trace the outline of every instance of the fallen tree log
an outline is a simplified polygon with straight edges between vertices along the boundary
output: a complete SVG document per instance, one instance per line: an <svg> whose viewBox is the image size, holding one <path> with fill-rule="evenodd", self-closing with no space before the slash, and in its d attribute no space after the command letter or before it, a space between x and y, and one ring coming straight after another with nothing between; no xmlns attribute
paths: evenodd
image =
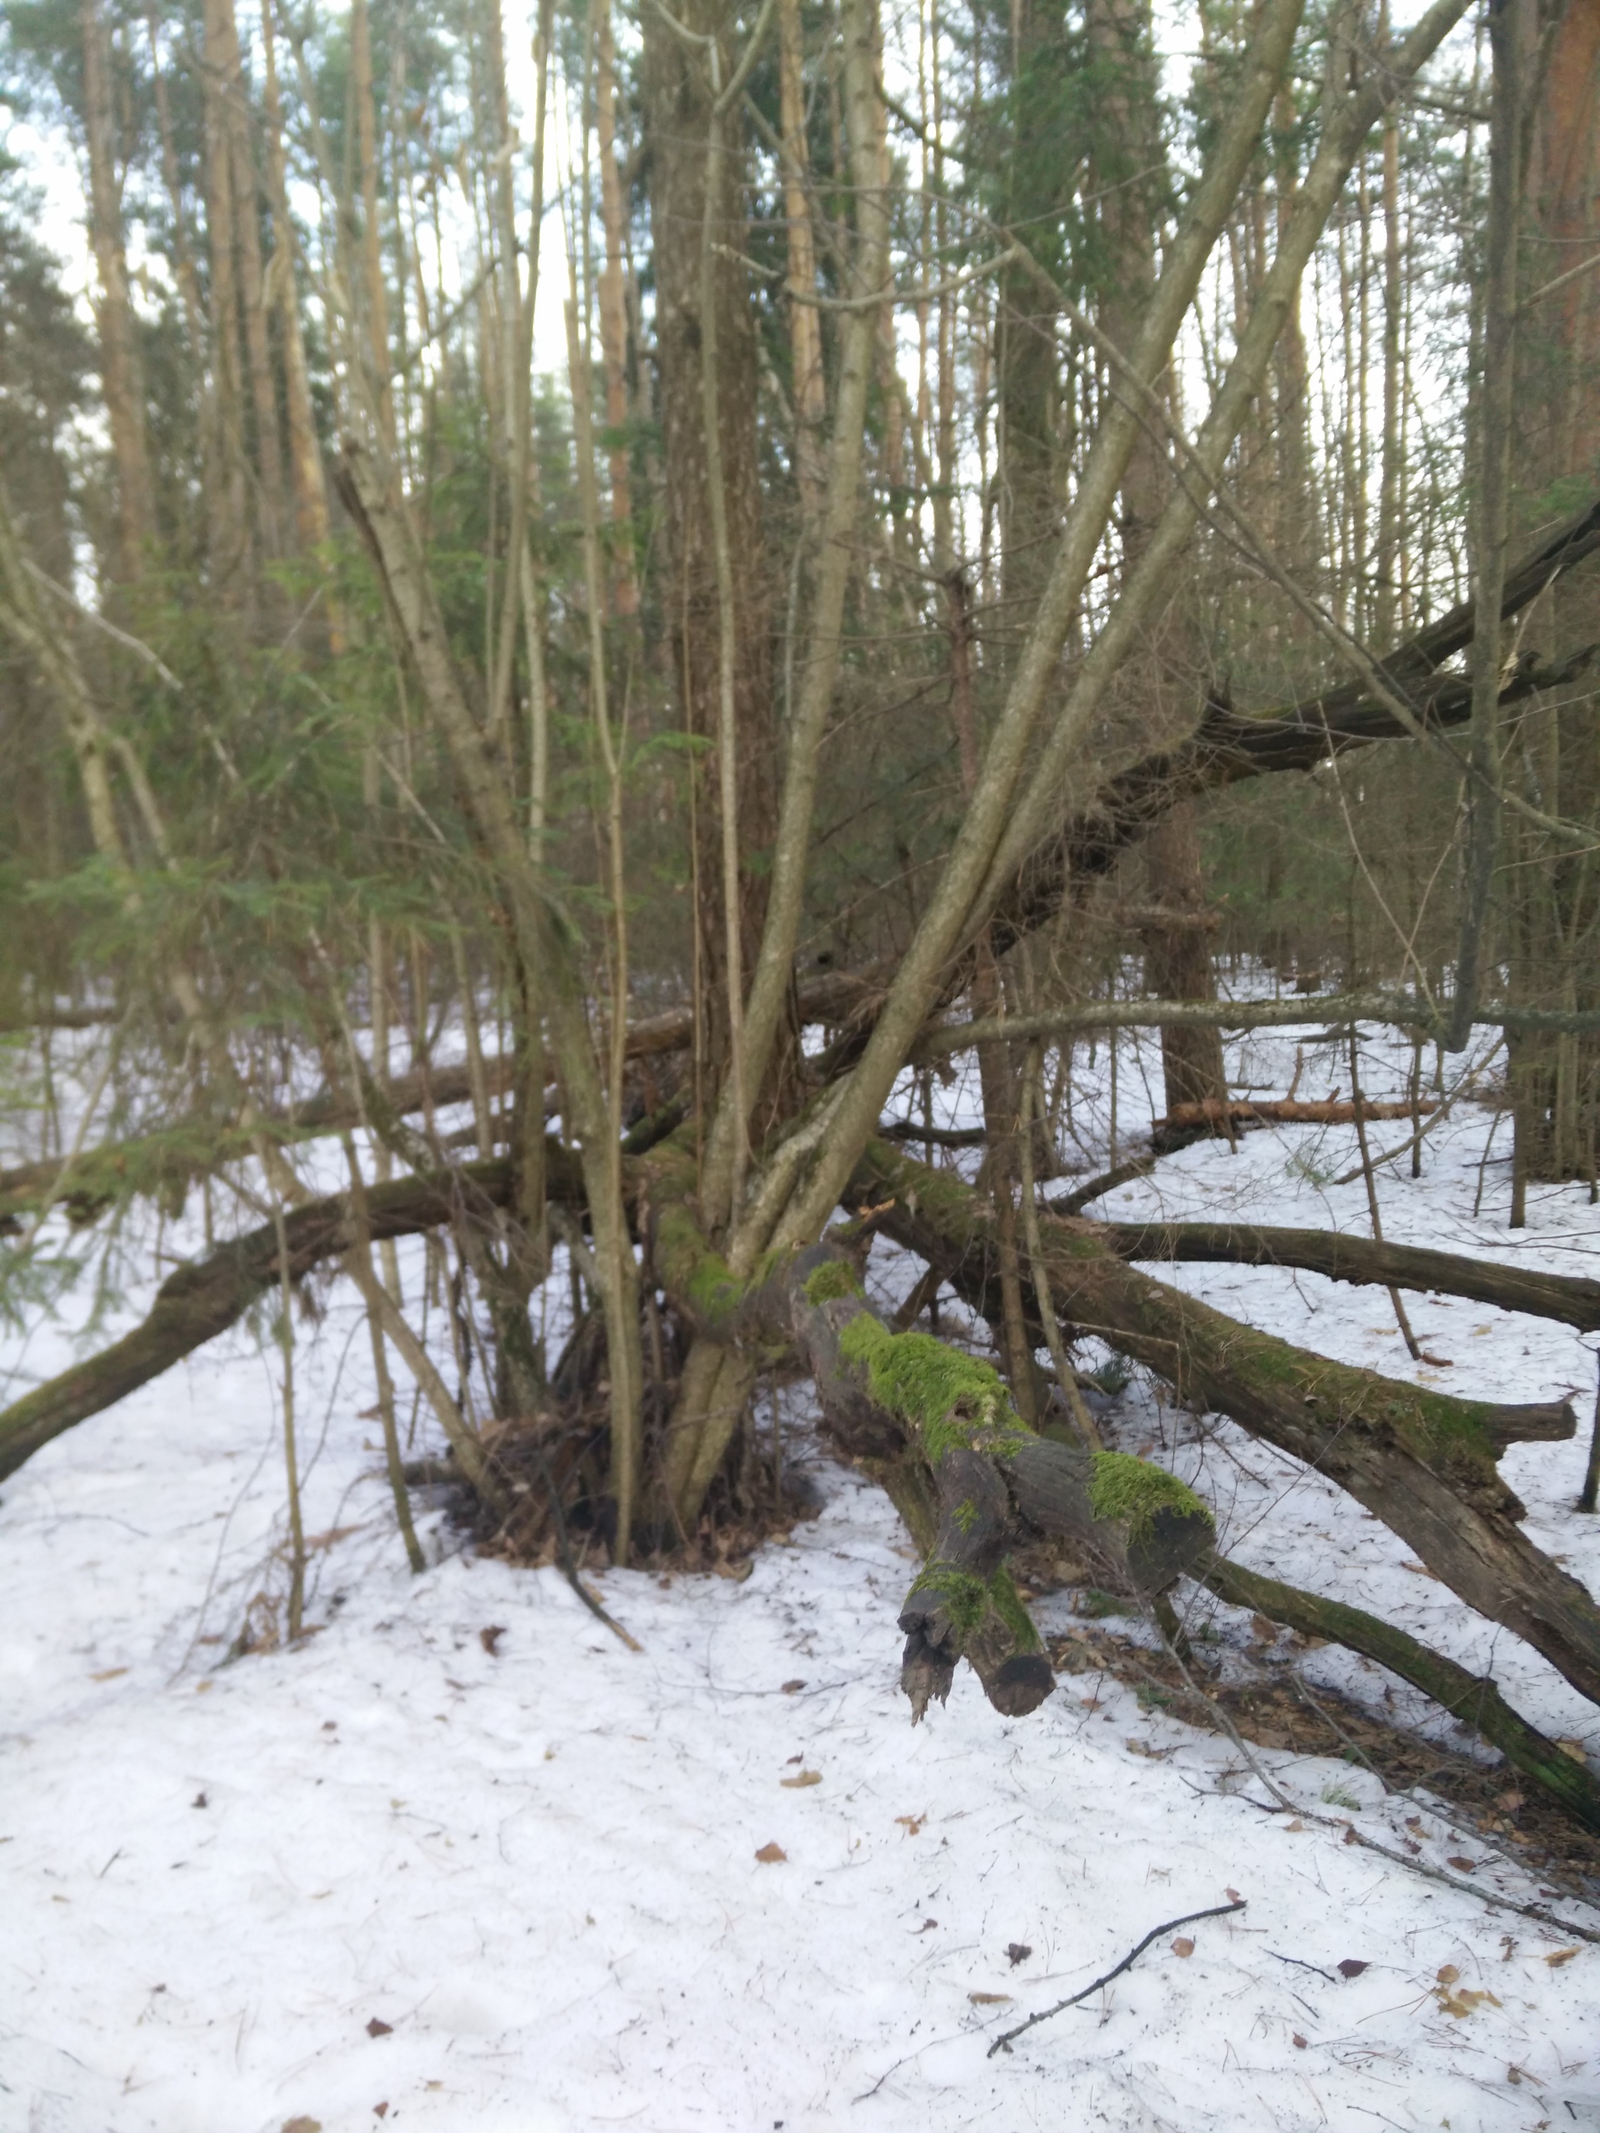
<svg viewBox="0 0 1600 2133"><path fill-rule="evenodd" d="M1012 1547L1047 1534L1069 1539L1106 1580L1154 1599L1209 1555L1214 1522L1194 1493L1163 1470L1123 1454L1082 1450L1040 1437L1024 1423L994 1368L927 1334L894 1331L867 1304L853 1260L833 1240L774 1260L741 1282L703 1236L685 1200L662 1209L655 1222L651 1258L658 1277L701 1334L757 1353L764 1362L792 1343L812 1375L825 1428L842 1450L886 1488L926 1559L898 1617L907 1638L901 1680L917 1721L931 1700L945 1700L960 1657L972 1664L992 1705L1009 1716L1025 1715L1053 1690L1053 1676L1005 1566Z"/></svg>
<svg viewBox="0 0 1600 2133"><path fill-rule="evenodd" d="M325 1091L290 1110L259 1113L248 1123L197 1110L160 1129L82 1151L74 1160L50 1159L0 1169L0 1217L37 1212L59 1201L83 1217L130 1195L183 1192L196 1177L256 1155L261 1135L282 1146L361 1125L361 1112L345 1091ZM414 1069L393 1079L385 1092L390 1110L397 1116L466 1103L473 1097L469 1069L463 1064L426 1070ZM488 1094L504 1094L513 1084L513 1062L495 1057L483 1061Z"/></svg>
<svg viewBox="0 0 1600 2133"><path fill-rule="evenodd" d="M1301 1027L1314 1021L1326 1025L1308 1043L1347 1042L1345 1025L1367 1021L1398 1027L1429 1037L1442 1037L1447 1025L1443 1012L1414 994L1394 990L1247 1001L1162 999L1153 997L1075 1000L1033 1012L931 1024L920 1034L910 1055L913 1063L925 1063L984 1043L1061 1037L1102 1030L1214 1027L1227 1031ZM1600 1010L1556 1010L1484 1003L1476 1018L1485 1025L1519 1033L1588 1033L1600 1029Z"/></svg>
<svg viewBox="0 0 1600 2133"><path fill-rule="evenodd" d="M1334 1642L1380 1664L1421 1690L1453 1716L1471 1725L1513 1765L1551 1795L1586 1828L1600 1835L1600 1786L1587 1768L1530 1725L1504 1699L1491 1678L1478 1676L1395 1627L1359 1609L1273 1580L1225 1558L1216 1558L1199 1580L1221 1599L1307 1635Z"/></svg>
<svg viewBox="0 0 1600 2133"><path fill-rule="evenodd" d="M1129 1261L1227 1263L1298 1268L1341 1282L1449 1294L1510 1311L1564 1322L1582 1331L1600 1331L1600 1281L1474 1259L1461 1255L1324 1231L1207 1223L1098 1224L1109 1249Z"/></svg>
<svg viewBox="0 0 1600 2133"><path fill-rule="evenodd" d="M1468 1605L1523 1637L1587 1697L1600 1703L1600 1608L1584 1586L1537 1549L1517 1527L1524 1509L1495 1467L1526 1411L1466 1400L1335 1362L1263 1334L1148 1276L1110 1251L1093 1224L1045 1217L1039 1222L1044 1267L1060 1316L1150 1368L1195 1409L1220 1413L1334 1480L1383 1521ZM990 1220L977 1196L949 1172L933 1171L886 1143L872 1143L851 1181L851 1196L888 1235L940 1270L969 1304L990 1316L998 1312L998 1251Z"/></svg>
<svg viewBox="0 0 1600 2133"><path fill-rule="evenodd" d="M121 1340L36 1388L0 1412L0 1479L15 1471L43 1445L157 1377L227 1329L281 1279L276 1227L270 1223L222 1246L202 1260L181 1266L161 1285L148 1316ZM420 1233L451 1221L464 1205L499 1206L510 1204L513 1169L508 1159L495 1160L367 1188L367 1235L374 1241ZM298 1207L284 1216L291 1282L302 1279L316 1264L347 1252L358 1234L347 1195L339 1194ZM576 1167L557 1143L546 1149L558 1177Z"/></svg>
<svg viewBox="0 0 1600 2133"><path fill-rule="evenodd" d="M1153 1135L1193 1128L1279 1124L1353 1125L1359 1119L1364 1122L1428 1116L1439 1107L1435 1101L1383 1100L1322 1100L1286 1099L1222 1101L1214 1098L1172 1105L1165 1116L1153 1121Z"/></svg>
<svg viewBox="0 0 1600 2133"><path fill-rule="evenodd" d="M1455 1398L1326 1360L1256 1331L1148 1277L1114 1253L1096 1224L1042 1218L1041 1261L1062 1315L1152 1368L1192 1404L1221 1413L1330 1476L1387 1523L1468 1604L1522 1636L1588 1697L1600 1702L1600 1610L1582 1585L1541 1554L1516 1528L1523 1509L1494 1469L1504 1445L1524 1433L1530 1411ZM1132 1503L1139 1530L1113 1536L1118 1490L1096 1496L1105 1473L1086 1455L1025 1432L989 1371L979 1397L965 1377L944 1409L926 1408L898 1389L903 1359L962 1357L925 1335L895 1335L858 1302L853 1276L830 1254L828 1282L789 1259L739 1280L701 1238L682 1190L693 1161L671 1140L629 1163L629 1192L649 1229L656 1277L700 1332L733 1345L799 1346L813 1368L831 1428L888 1488L917 1540L963 1566L962 1496L928 1481L952 1446L990 1459L999 1445L1010 1514L1021 1524L1097 1547L1135 1589L1159 1592L1182 1565L1172 1553L1140 1554L1148 1504ZM275 1229L269 1224L169 1277L146 1321L121 1341L0 1412L0 1475L12 1472L42 1444L145 1383L230 1325L279 1278ZM874 1225L926 1259L978 1310L996 1309L998 1252L983 1203L961 1180L878 1141L866 1151L849 1193ZM453 1220L470 1201L488 1211L511 1193L511 1164L497 1160L369 1189L369 1236L398 1236ZM1004 1697L998 1671L1024 1648L1020 1621L992 1608L977 1629L937 1610L912 1610L919 1684L936 1695L952 1637ZM347 1250L355 1232L344 1194L296 1209L286 1218L291 1280ZM581 1178L568 1151L547 1144L551 1191L581 1206ZM974 1398L986 1415L976 1443L968 1426ZM974 1477L960 1465L951 1469L951 1488ZM970 1521L987 1535L1001 1512ZM1185 1491L1184 1520L1204 1515Z"/></svg>
<svg viewBox="0 0 1600 2133"><path fill-rule="evenodd" d="M347 1089L322 1090L299 1105L259 1113L245 1126L235 1116L196 1110L158 1129L85 1150L70 1161L54 1158L0 1168L0 1222L62 1203L84 1218L127 1196L181 1193L196 1178L255 1155L261 1134L282 1147L362 1125L364 1116ZM410 1068L371 1093L397 1118L465 1104L473 1099L471 1070L466 1063ZM693 1009L684 1006L630 1023L625 1047L629 1060L662 1056L686 1049L693 1043ZM799 990L799 1012L806 1022L845 1017L871 988L871 977L834 971L811 980ZM498 1097L513 1089L516 1069L513 1058L491 1055L482 1060L485 1094ZM550 1116L555 1084L547 1086L546 1116Z"/></svg>

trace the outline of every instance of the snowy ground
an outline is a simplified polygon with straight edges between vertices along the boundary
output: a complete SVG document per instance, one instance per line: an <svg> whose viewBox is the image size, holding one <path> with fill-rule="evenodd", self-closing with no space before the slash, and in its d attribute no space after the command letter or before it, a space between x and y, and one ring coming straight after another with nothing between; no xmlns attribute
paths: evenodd
<svg viewBox="0 0 1600 2133"><path fill-rule="evenodd" d="M896 1614L912 1565L886 1501L808 1451L826 1500L821 1517L763 1553L746 1582L611 1572L598 1582L643 1651L624 1650L559 1580L463 1555L434 1514L425 1576L408 1577L377 1461L366 1338L338 1289L318 1330L302 1327L295 1366L316 1574L308 1641L220 1664L247 1613L283 1593L276 1353L243 1329L43 1452L5 1485L0 1510L0 2133L345 2133L390 2122L417 2127L911 2133L1058 2128L1600 2127L1600 1952L1340 1841L1346 1820L1393 1849L1420 1837L1425 1861L1471 1855L1475 1881L1531 1901L1538 1887L1484 1844L1348 1765L1256 1751L1301 1814L1268 1813L1231 1743L1143 1709L1116 1681L1069 1676L1034 1718L1000 1721L963 1673L948 1706L913 1732L897 1689ZM1471 1616L1360 1509L1230 1426L1164 1410L1136 1383L1111 1419L1119 1443L1169 1458L1208 1496L1231 1552L1303 1584L1341 1590L1496 1677L1531 1719L1600 1753L1596 1714L1518 1641ZM1096 1211L1367 1227L1351 1132L1296 1129L1192 1148ZM1506 1232L1506 1166L1490 1151L1479 1218L1470 1213L1494 1113L1464 1102L1426 1143L1425 1177L1382 1171L1389 1236L1590 1272L1600 1217L1581 1186L1536 1194L1526 1232ZM1525 1400L1575 1391L1586 1423L1595 1360L1566 1329L1419 1297L1412 1315L1448 1389ZM1263 1270L1181 1267L1168 1276L1269 1330L1400 1376L1413 1372L1381 1294ZM1584 1443L1517 1448L1504 1463L1537 1540L1600 1590L1600 1523L1573 1515ZM994 2036L1106 1972L1154 1925L1233 1900L1248 1908L1162 1935L1131 1972L990 2060ZM1105 1051L1079 1057L1063 1152L1087 1170L1105 1162L1109 1096ZM1229 1046L1232 1076L1282 1094L1308 1029ZM1362 1663L1322 1650L1304 1662L1311 1676L1418 1715L1420 1700ZM1120 1053L1118 1135L1136 1143L1157 1077L1154 1039ZM43 1323L9 1360L32 1377L72 1352L65 1327ZM1391 1093L1406 1058L1373 1036L1362 1066L1368 1093ZM1342 1052L1308 1047L1301 1094L1349 1084ZM1193 1612L1214 1614L1229 1668L1248 1664L1245 1624L1190 1594ZM968 1086L938 1092L943 1122L970 1116ZM883 1251L873 1279L894 1290L905 1272ZM1560 1898L1551 1910L1597 1927L1600 1913ZM805 1444L800 1395L790 1395L785 1433ZM421 1288L421 1247L402 1254L410 1295ZM1410 1129L1374 1127L1378 1153Z"/></svg>

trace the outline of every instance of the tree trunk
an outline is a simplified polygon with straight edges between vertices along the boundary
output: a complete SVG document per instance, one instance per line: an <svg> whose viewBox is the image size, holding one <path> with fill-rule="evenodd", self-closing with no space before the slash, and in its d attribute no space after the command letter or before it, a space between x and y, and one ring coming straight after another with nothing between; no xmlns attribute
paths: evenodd
<svg viewBox="0 0 1600 2133"><path fill-rule="evenodd" d="M130 584L140 576L157 531L154 490L145 426L145 389L124 247L110 31L98 0L82 0L84 118L89 164L89 223L101 294L96 310L100 344L102 382L118 484L119 575Z"/></svg>
<svg viewBox="0 0 1600 2133"><path fill-rule="evenodd" d="M1173 915L1174 923L1146 926L1144 970L1146 990L1165 999L1212 1000L1217 995L1194 801L1178 801L1158 822L1144 842L1148 889L1159 912ZM1220 1028L1175 1024L1162 1029L1161 1044L1165 1098L1169 1118L1181 1105L1227 1102L1227 1089Z"/></svg>
<svg viewBox="0 0 1600 2133"><path fill-rule="evenodd" d="M1523 523L1536 526L1600 473L1600 283L1592 272L1569 273L1592 251L1600 212L1600 0L1569 0L1559 18L1533 114L1527 195L1523 307L1518 321L1517 508ZM1591 855L1562 852L1525 822L1514 831L1515 877L1506 901L1514 994L1524 1004L1556 1009L1600 1003L1594 944L1600 916L1600 886ZM1510 1066L1518 1180L1561 1180L1590 1175L1600 1111L1600 1042L1527 1033L1511 1040ZM1513 742L1513 782L1521 769L1524 795L1565 818L1592 821L1600 807L1600 760L1594 745L1595 694L1592 682L1538 699L1524 711ZM1600 640L1600 592L1590 572L1553 587L1547 614L1558 646Z"/></svg>
<svg viewBox="0 0 1600 2133"><path fill-rule="evenodd" d="M774 821L777 750L771 687L770 592L763 534L757 439L757 348L747 272L735 256L747 250L740 155L731 147L718 158L720 193L706 216L707 148L713 102L707 52L681 41L654 8L641 15L645 124L654 144L650 173L661 426L663 431L666 587L663 602L684 731L713 743L719 730L719 596L709 491L701 319L703 235L708 226L714 250L709 266L716 340L716 397L736 636L733 659L741 961L746 973L755 966L766 902L766 872L748 863L768 847ZM722 889L723 816L714 756L701 755L694 766L700 963L708 1009L708 1062L713 1086L730 1070L731 1048L726 905ZM717 34L726 50L722 79L731 72L736 16L726 0L690 0L678 18L697 39Z"/></svg>
<svg viewBox="0 0 1600 2133"><path fill-rule="evenodd" d="M286 407L295 530L300 548L315 551L327 540L329 528L326 485L320 445L316 430L300 312L294 230L288 201L287 176L277 75L273 7L269 4L262 12L265 114L265 143L274 246L269 275L279 313L286 391Z"/></svg>
<svg viewBox="0 0 1600 2133"><path fill-rule="evenodd" d="M633 565L632 491L629 441L626 433L629 417L626 371L627 335L624 279L625 206L615 148L615 61L609 0L599 0L596 69L597 141L605 254L597 289L601 339L605 371L610 517L619 534L613 552L615 607L621 617L637 613L638 594Z"/></svg>
<svg viewBox="0 0 1600 2133"><path fill-rule="evenodd" d="M813 525L821 512L825 471L825 395L820 316L811 299L816 291L815 249L807 185L809 158L805 121L802 30L799 0L779 0L780 115L784 156L782 172L787 251L792 398L794 415L794 467L804 524Z"/></svg>
<svg viewBox="0 0 1600 2133"><path fill-rule="evenodd" d="M251 589L252 567L250 485L247 457L232 125L228 101L237 83L238 51L231 0L204 0L203 100L205 127L204 177L211 274L210 299L211 359L220 473L210 487L214 509L207 535L210 581L222 605L244 605Z"/></svg>

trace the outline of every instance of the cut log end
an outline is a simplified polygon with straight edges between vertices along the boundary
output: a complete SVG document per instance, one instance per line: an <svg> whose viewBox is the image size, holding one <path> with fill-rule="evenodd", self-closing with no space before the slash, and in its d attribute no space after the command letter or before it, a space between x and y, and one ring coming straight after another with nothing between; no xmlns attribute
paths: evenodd
<svg viewBox="0 0 1600 2133"><path fill-rule="evenodd" d="M1487 1414L1485 1426L1495 1445L1503 1450L1518 1442L1559 1442L1571 1440L1577 1434L1577 1417L1570 1399L1557 1402L1494 1406Z"/></svg>

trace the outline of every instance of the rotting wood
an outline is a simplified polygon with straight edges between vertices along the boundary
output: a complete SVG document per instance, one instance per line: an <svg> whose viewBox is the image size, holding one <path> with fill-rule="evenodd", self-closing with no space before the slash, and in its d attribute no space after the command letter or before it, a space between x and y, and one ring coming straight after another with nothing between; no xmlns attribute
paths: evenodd
<svg viewBox="0 0 1600 2133"><path fill-rule="evenodd" d="M948 1693L957 1657L970 1658L994 1707L1014 1717L1036 1708L1054 1684L1004 1565L1011 1548L1027 1537L1046 1533L1068 1539L1109 1578L1147 1594L1165 1591L1205 1547L1213 1522L1202 1504L1175 1478L1126 1455L1088 1452L1039 1437L1023 1422L994 1369L923 1333L894 1334L860 1295L854 1267L824 1245L794 1256L786 1278L796 1339L815 1379L825 1422L841 1447L879 1473L914 1456L928 1465L937 1530L926 1535L927 1512L908 1520L927 1557L898 1618L907 1638L901 1678L915 1717Z"/></svg>

